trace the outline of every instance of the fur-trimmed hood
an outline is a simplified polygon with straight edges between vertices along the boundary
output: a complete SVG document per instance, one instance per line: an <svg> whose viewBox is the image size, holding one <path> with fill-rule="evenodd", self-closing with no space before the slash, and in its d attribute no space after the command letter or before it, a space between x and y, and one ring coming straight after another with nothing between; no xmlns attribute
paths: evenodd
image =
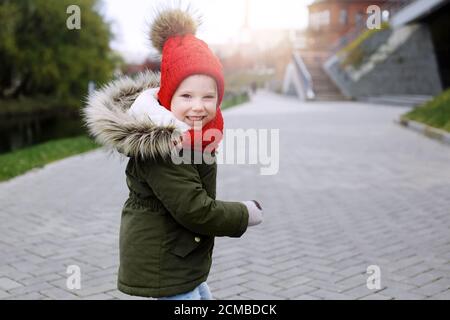
<svg viewBox="0 0 450 320"><path fill-rule="evenodd" d="M96 141L110 149L115 149L126 156L139 157L143 159L161 156L164 158L170 155L175 141L179 141L184 132L190 129L188 125L174 117L172 113L157 102L156 94L159 88L160 78L160 72L145 71L134 77L123 76L89 95L87 103L82 112L84 121L90 134L94 137Z"/></svg>

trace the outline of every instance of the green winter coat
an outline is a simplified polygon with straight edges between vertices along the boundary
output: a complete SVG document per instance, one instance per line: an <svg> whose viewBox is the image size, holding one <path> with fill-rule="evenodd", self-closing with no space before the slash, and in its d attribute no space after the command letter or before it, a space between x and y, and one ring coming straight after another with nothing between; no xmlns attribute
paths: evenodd
<svg viewBox="0 0 450 320"><path fill-rule="evenodd" d="M150 297L169 296L189 291L207 279L211 266L215 236L240 237L246 230L248 222L248 212L244 203L216 200L216 186L217 164L193 163L174 164L170 157L171 135L180 129L174 124L158 124L151 119L151 115L144 117L136 117L126 112L141 93L148 88L155 88L159 86L159 73L145 72L134 78L124 77L97 91L90 95L87 105L83 112L88 129L97 141L128 156L129 160L126 169L126 182L129 189L129 196L122 209L119 246L120 250L120 263L118 275L118 289L126 294Z"/></svg>

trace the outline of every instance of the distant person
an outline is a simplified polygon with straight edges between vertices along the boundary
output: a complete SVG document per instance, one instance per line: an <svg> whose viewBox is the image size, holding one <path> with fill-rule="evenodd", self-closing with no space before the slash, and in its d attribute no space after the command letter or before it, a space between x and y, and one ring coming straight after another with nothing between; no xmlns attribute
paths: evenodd
<svg viewBox="0 0 450 320"><path fill-rule="evenodd" d="M252 94L255 94L257 90L257 85L256 81L253 81L251 84Z"/></svg>

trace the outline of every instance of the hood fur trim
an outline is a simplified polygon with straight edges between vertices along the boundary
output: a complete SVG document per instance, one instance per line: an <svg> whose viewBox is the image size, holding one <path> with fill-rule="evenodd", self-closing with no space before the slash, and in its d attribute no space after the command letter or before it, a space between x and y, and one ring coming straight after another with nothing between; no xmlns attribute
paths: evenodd
<svg viewBox="0 0 450 320"><path fill-rule="evenodd" d="M145 90L159 86L160 76L159 72L146 71L133 78L125 76L111 82L107 85L89 95L87 103L82 112L84 122L89 132L97 142L109 148L114 149L129 157L139 157L143 159L161 157L165 158L170 155L174 147L174 142L179 140L183 133L173 120L167 124L158 124L149 117L140 117L128 111L138 96Z"/></svg>

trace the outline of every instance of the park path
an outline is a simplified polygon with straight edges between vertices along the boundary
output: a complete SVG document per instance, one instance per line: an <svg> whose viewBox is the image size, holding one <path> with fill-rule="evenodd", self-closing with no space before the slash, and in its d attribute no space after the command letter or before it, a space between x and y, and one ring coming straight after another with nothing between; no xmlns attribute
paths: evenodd
<svg viewBox="0 0 450 320"><path fill-rule="evenodd" d="M302 103L293 98L260 91L246 104L224 111L225 128L246 128L279 129L279 171L273 175L261 175L260 170L264 165L219 164L217 195L222 200L259 200L265 211L265 223L249 229L241 238L216 238L213 266L208 282L215 299L450 299L450 147L398 126L394 121L406 108L351 102L322 102ZM135 299L116 290L118 260L118 236L121 208L127 196L124 172L127 159L111 155L100 149L60 161L0 184L0 299ZM82 290L69 290L66 286L68 265L78 265L82 273ZM366 284L368 277L367 266L379 266L381 289L369 289Z"/></svg>

